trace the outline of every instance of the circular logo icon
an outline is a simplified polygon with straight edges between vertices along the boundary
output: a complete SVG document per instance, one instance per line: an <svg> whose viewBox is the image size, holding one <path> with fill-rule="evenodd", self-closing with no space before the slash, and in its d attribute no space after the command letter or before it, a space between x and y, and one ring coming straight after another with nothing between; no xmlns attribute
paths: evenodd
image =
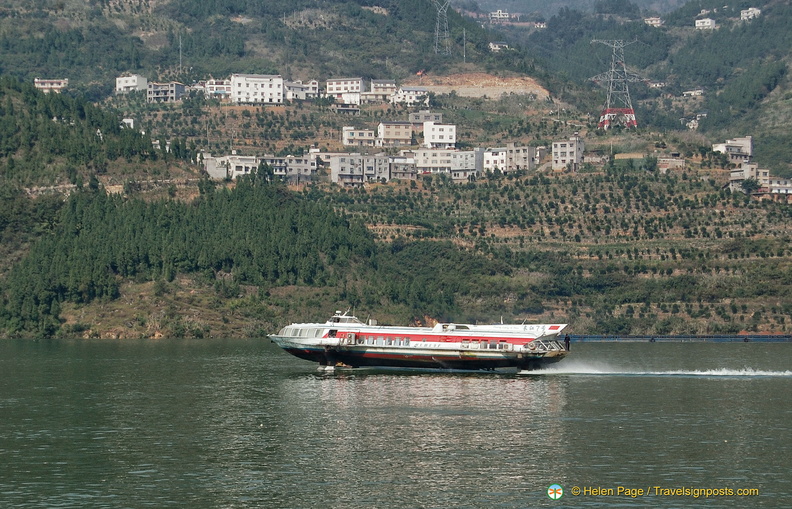
<svg viewBox="0 0 792 509"><path fill-rule="evenodd" d="M547 491L549 498L555 500L560 499L563 495L563 489L559 484L554 484L549 486Z"/></svg>

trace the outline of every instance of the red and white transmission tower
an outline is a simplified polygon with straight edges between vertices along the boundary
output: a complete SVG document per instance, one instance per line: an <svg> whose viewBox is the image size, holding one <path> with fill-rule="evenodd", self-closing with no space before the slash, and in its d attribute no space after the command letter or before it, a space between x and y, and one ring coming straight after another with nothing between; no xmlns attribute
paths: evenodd
<svg viewBox="0 0 792 509"><path fill-rule="evenodd" d="M592 43L601 43L613 48L611 67L609 71L593 77L589 79L597 83L608 82L606 105L599 118L598 128L608 129L616 124L620 124L626 127L637 127L637 123L629 92L628 82L634 82L645 81L640 76L627 70L624 60L624 47L629 44L621 40L592 40Z"/></svg>

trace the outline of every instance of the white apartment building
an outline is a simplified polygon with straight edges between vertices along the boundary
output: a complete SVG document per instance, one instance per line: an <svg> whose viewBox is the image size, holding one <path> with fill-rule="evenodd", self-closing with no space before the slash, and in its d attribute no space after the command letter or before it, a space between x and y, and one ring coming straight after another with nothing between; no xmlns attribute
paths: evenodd
<svg viewBox="0 0 792 509"><path fill-rule="evenodd" d="M753 154L752 135L744 137L726 140L726 143L712 144L712 151L727 154L729 157L730 162L747 162L751 160Z"/></svg>
<svg viewBox="0 0 792 509"><path fill-rule="evenodd" d="M717 28L715 20L708 18L702 18L704 19L699 19L695 21L695 28L698 30L713 30Z"/></svg>
<svg viewBox="0 0 792 509"><path fill-rule="evenodd" d="M491 23L499 23L508 22L510 19L510 15L505 11L499 9L496 11L490 12L488 16Z"/></svg>
<svg viewBox="0 0 792 509"><path fill-rule="evenodd" d="M393 104L404 104L408 106L420 104L428 105L429 97L428 92L425 88L417 87L410 87L402 86L391 96L390 101Z"/></svg>
<svg viewBox="0 0 792 509"><path fill-rule="evenodd" d="M503 171L506 166L506 148L489 148L484 152L483 161L483 170L491 172L497 170Z"/></svg>
<svg viewBox="0 0 792 509"><path fill-rule="evenodd" d="M318 151L312 150L307 155L299 156L290 155L284 156L264 155L259 159L272 168L274 176L291 183L307 182L313 180L317 172L317 159Z"/></svg>
<svg viewBox="0 0 792 509"><path fill-rule="evenodd" d="M319 95L319 82L316 80L305 82L298 80L296 81L284 81L285 96L286 100L292 101L295 100L305 100L317 98Z"/></svg>
<svg viewBox="0 0 792 509"><path fill-rule="evenodd" d="M770 194L785 195L792 195L792 179L784 179L777 177L770 176L768 184Z"/></svg>
<svg viewBox="0 0 792 509"><path fill-rule="evenodd" d="M335 78L326 80L326 88L325 93L327 97L333 97L338 103L359 105L361 102L361 93L366 92L366 84L363 78Z"/></svg>
<svg viewBox="0 0 792 509"><path fill-rule="evenodd" d="M203 88L205 96L209 98L216 98L222 100L230 100L232 91L232 84L230 79L210 79L203 83Z"/></svg>
<svg viewBox="0 0 792 509"><path fill-rule="evenodd" d="M441 124L433 122L424 122L423 126L424 146L428 148L434 148L445 149L454 148L456 144L456 125L450 124Z"/></svg>
<svg viewBox="0 0 792 509"><path fill-rule="evenodd" d="M484 149L480 148L466 151L455 151L450 154L451 158L451 176L454 181L465 181L480 174L482 170L483 162Z"/></svg>
<svg viewBox="0 0 792 509"><path fill-rule="evenodd" d="M731 170L730 173L729 188L733 191L741 191L742 189L741 184L743 180L754 179L759 183L762 188L769 188L771 178L768 170L764 169L760 169L756 163L742 162L739 166Z"/></svg>
<svg viewBox="0 0 792 509"><path fill-rule="evenodd" d="M230 79L231 83L231 101L236 104L282 104L284 100L284 81L281 75L241 74L232 74Z"/></svg>
<svg viewBox="0 0 792 509"><path fill-rule="evenodd" d="M148 87L148 81L146 77L134 74L133 75L116 77L115 94L122 94L135 91L145 91Z"/></svg>
<svg viewBox="0 0 792 509"><path fill-rule="evenodd" d="M401 122L393 121L391 122L382 122L378 125L377 132L377 146L386 147L408 146L412 144L412 134L413 136L412 125L408 122Z"/></svg>
<svg viewBox="0 0 792 509"><path fill-rule="evenodd" d="M374 147L378 139L375 136L374 130L368 129L359 129L349 126L344 126L342 129L342 144L345 146L363 146Z"/></svg>
<svg viewBox="0 0 792 509"><path fill-rule="evenodd" d="M661 27L664 23L664 21L659 17L647 17L649 18L644 18L644 23L650 26L657 27Z"/></svg>
<svg viewBox="0 0 792 509"><path fill-rule="evenodd" d="M552 159L551 166L554 171L562 171L569 168L572 171L578 171L583 161L583 155L585 147L584 141L576 133L567 140L552 143Z"/></svg>
<svg viewBox="0 0 792 509"><path fill-rule="evenodd" d="M34 78L34 87L46 93L54 92L55 93L60 93L64 89L68 87L69 79L50 79Z"/></svg>
<svg viewBox="0 0 792 509"><path fill-rule="evenodd" d="M306 156L290 156L278 157L271 155L258 156L254 155L241 155L235 154L217 157L204 153L203 156L204 168L211 178L220 180L228 178L235 179L240 176L251 175L257 171L261 163L265 163L272 168L274 176L293 182L303 182L312 180L317 170L316 152L312 151Z"/></svg>
<svg viewBox="0 0 792 509"><path fill-rule="evenodd" d="M484 149L478 148L467 151L459 151L452 149L438 149L420 148L412 151L403 151L401 155L414 158L417 172L434 174L443 173L450 174L454 180L467 180L470 175L479 175L483 166Z"/></svg>
<svg viewBox="0 0 792 509"><path fill-rule="evenodd" d="M420 173L450 173L452 166L452 154L456 151L449 149L436 149L420 148L415 150L403 151L402 155L414 158L417 171Z"/></svg>
<svg viewBox="0 0 792 509"><path fill-rule="evenodd" d="M391 179L408 180L415 180L417 177L417 171L414 158L408 156L403 155L399 156L393 156L389 158Z"/></svg>
<svg viewBox="0 0 792 509"><path fill-rule="evenodd" d="M388 156L382 155L370 155L354 154L335 154L329 156L329 164L331 172L331 181L342 185L349 186L361 185L367 182L371 182L386 181L390 180L390 168Z"/></svg>
<svg viewBox="0 0 792 509"><path fill-rule="evenodd" d="M367 104L376 103L383 103L388 102L391 96L396 92L397 88L395 80L386 79L378 80L372 79L370 91L362 92L361 95L361 103Z"/></svg>
<svg viewBox="0 0 792 509"><path fill-rule="evenodd" d="M260 160L257 156L244 156L235 154L218 157L211 156L211 154L203 153L204 168L210 178L222 180L228 178L234 179L241 175L248 175L254 173L258 168Z"/></svg>
<svg viewBox="0 0 792 509"><path fill-rule="evenodd" d="M493 171L497 169L505 173L518 170L530 170L535 166L536 148L527 146L517 146L514 142L509 142L505 147L489 148L483 153L483 171Z"/></svg>

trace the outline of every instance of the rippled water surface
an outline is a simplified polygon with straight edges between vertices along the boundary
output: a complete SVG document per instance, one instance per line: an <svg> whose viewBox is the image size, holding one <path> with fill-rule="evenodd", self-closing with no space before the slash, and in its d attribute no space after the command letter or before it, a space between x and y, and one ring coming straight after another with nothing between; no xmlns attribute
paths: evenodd
<svg viewBox="0 0 792 509"><path fill-rule="evenodd" d="M0 507L457 508L602 507L791 507L792 499L792 344L741 344L573 344L572 355L552 369L529 376L379 371L371 370L318 375L313 364L289 356L264 340L157 341L0 342ZM701 497L653 494L653 488L757 489L760 495ZM613 489L615 495L572 495L573 487ZM547 487L556 483L566 490L559 500L548 499ZM650 491L636 498L615 494L618 487Z"/></svg>

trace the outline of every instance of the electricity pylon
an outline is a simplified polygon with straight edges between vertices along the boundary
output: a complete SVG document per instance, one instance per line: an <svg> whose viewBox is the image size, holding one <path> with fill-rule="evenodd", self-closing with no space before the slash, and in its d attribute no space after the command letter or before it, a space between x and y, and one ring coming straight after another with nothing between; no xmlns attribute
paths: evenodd
<svg viewBox="0 0 792 509"><path fill-rule="evenodd" d="M615 124L620 124L626 127L637 127L637 122L629 93L628 82L634 82L645 81L640 76L628 70L624 61L624 47L629 44L621 40L592 40L592 43L601 43L613 48L611 67L609 71L593 77L589 79L598 83L607 82L607 97L605 106L600 116L598 127L607 130Z"/></svg>
<svg viewBox="0 0 792 509"><path fill-rule="evenodd" d="M451 0L432 0L433 3L437 10L436 26L435 33L435 53L440 54L451 55L451 49L448 25L447 11Z"/></svg>

